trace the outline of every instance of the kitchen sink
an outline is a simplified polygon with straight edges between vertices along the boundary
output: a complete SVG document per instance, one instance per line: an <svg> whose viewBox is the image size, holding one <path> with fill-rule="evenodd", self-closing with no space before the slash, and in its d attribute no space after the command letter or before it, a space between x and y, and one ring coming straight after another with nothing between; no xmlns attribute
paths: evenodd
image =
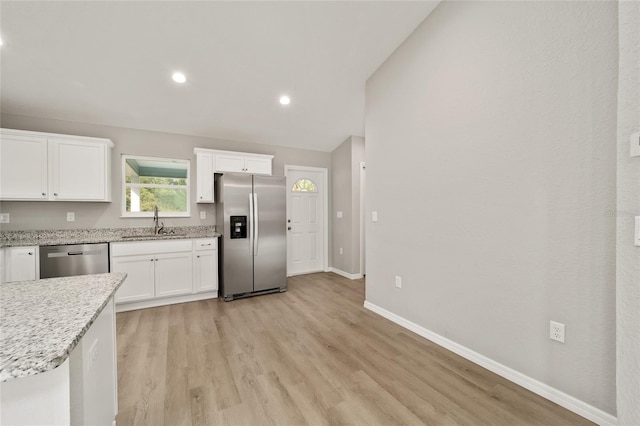
<svg viewBox="0 0 640 426"><path fill-rule="evenodd" d="M148 239L161 238L182 237L186 236L183 234L171 233L168 233L164 234L153 234L133 235L123 236L120 238L125 239Z"/></svg>

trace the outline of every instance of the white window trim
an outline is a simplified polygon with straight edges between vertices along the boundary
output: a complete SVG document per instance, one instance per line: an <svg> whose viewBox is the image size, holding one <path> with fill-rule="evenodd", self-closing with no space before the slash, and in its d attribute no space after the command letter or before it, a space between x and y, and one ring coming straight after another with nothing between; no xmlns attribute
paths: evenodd
<svg viewBox="0 0 640 426"><path fill-rule="evenodd" d="M132 218L138 217L141 218L153 218L153 212L126 212L126 191L127 187L167 188L176 188L176 185L165 185L151 184L147 185L141 184L126 184L126 159L135 159L159 161L173 162L185 164L187 169L186 202L186 212L159 212L157 216L166 218L169 217L191 217L190 211L191 203L191 183L190 160L157 157L143 156L138 155L122 154L121 159L121 217Z"/></svg>

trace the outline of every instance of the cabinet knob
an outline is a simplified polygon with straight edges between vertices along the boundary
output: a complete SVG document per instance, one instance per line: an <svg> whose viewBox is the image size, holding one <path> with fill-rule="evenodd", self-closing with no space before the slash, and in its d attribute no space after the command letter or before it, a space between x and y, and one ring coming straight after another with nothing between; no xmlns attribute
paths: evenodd
<svg viewBox="0 0 640 426"><path fill-rule="evenodd" d="M153 262L154 260L155 259L151 259L149 260Z"/></svg>
<svg viewBox="0 0 640 426"><path fill-rule="evenodd" d="M54 193L54 196L58 196L58 193Z"/></svg>
<svg viewBox="0 0 640 426"><path fill-rule="evenodd" d="M197 258L200 258L199 254L198 256L197 254Z"/></svg>
<svg viewBox="0 0 640 426"><path fill-rule="evenodd" d="M45 196L46 196L46 193L43 192L42 195Z"/></svg>
<svg viewBox="0 0 640 426"><path fill-rule="evenodd" d="M32 252L28 252L29 255L33 255L33 253Z"/></svg>
<svg viewBox="0 0 640 426"><path fill-rule="evenodd" d="M199 198L202 199L204 197L200 196Z"/></svg>

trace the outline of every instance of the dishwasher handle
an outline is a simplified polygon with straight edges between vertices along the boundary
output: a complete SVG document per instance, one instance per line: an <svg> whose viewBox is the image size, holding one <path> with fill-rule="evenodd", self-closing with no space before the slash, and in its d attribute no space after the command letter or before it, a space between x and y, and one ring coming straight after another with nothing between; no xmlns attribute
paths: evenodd
<svg viewBox="0 0 640 426"><path fill-rule="evenodd" d="M72 256L95 255L99 255L103 253L103 250L98 249L96 250L72 251L52 252L47 253L46 258L54 258Z"/></svg>

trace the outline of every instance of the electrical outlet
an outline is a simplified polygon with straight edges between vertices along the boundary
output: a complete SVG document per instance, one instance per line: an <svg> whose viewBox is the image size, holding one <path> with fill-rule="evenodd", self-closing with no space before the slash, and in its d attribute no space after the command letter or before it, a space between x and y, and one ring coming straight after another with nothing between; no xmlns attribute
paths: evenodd
<svg viewBox="0 0 640 426"><path fill-rule="evenodd" d="M205 218L206 220L206 211L200 211L200 219L204 220Z"/></svg>
<svg viewBox="0 0 640 426"><path fill-rule="evenodd" d="M550 321L550 326L549 335L550 339L563 343L565 342L565 325L554 321Z"/></svg>
<svg viewBox="0 0 640 426"><path fill-rule="evenodd" d="M75 221L75 213L73 212L67 212L67 220L68 222L72 222Z"/></svg>
<svg viewBox="0 0 640 426"><path fill-rule="evenodd" d="M377 222L378 220L378 215L377 211L373 211L372 214L372 220L373 222Z"/></svg>
<svg viewBox="0 0 640 426"><path fill-rule="evenodd" d="M339 254L342 255L343 255L343 249L341 246L339 249Z"/></svg>
<svg viewBox="0 0 640 426"><path fill-rule="evenodd" d="M402 288L402 280L401 276L395 276L395 287L398 288Z"/></svg>
<svg viewBox="0 0 640 426"><path fill-rule="evenodd" d="M8 213L0 213L0 223L10 223L10 214Z"/></svg>
<svg viewBox="0 0 640 426"><path fill-rule="evenodd" d="M343 212L341 211L337 211L336 216L339 219L343 218Z"/></svg>

